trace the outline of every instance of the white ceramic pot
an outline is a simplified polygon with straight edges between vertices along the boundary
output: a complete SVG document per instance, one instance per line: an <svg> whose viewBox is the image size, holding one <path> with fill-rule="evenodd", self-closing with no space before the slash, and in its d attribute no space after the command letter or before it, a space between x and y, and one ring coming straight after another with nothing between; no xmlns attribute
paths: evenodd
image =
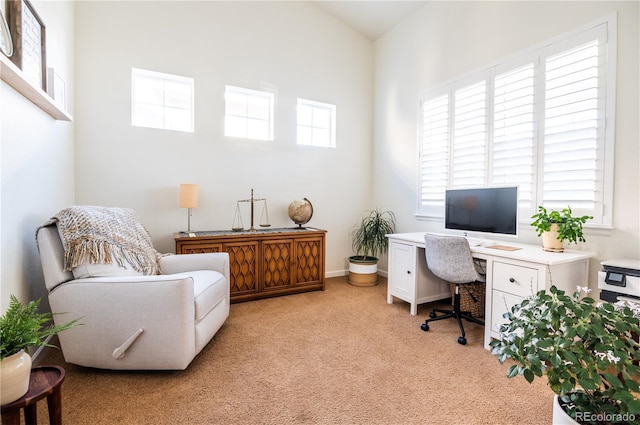
<svg viewBox="0 0 640 425"><path fill-rule="evenodd" d="M569 416L560 405L559 399L557 394L555 394L553 402L552 421L552 425L579 425L579 423Z"/></svg>
<svg viewBox="0 0 640 425"><path fill-rule="evenodd" d="M28 391L29 387L30 374L32 362L30 355L23 350L0 361L0 378L1 392L0 397L2 405L8 404L22 397Z"/></svg>

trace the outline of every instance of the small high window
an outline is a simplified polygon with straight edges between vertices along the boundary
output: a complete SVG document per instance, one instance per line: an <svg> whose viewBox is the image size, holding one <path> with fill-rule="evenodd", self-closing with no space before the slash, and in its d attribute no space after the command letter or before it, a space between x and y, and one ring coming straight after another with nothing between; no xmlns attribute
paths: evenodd
<svg viewBox="0 0 640 425"><path fill-rule="evenodd" d="M300 145L305 145L323 147L336 147L336 106L334 105L307 100L302 99L298 99L297 108L297 143Z"/></svg>
<svg viewBox="0 0 640 425"><path fill-rule="evenodd" d="M132 125L135 126L187 132L194 132L194 79L170 74L132 68Z"/></svg>
<svg viewBox="0 0 640 425"><path fill-rule="evenodd" d="M225 136L249 139L263 140L274 141L274 95L271 93L230 86L227 85L225 89Z"/></svg>

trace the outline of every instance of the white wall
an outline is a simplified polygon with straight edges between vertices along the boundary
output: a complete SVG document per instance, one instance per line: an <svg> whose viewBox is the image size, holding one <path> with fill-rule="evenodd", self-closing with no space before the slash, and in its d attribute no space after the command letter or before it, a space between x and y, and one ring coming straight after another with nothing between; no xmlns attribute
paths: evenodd
<svg viewBox="0 0 640 425"><path fill-rule="evenodd" d="M178 209L178 187L180 183L200 184L200 208L194 209L190 227L195 230L231 229L237 200L248 198L253 187L256 197L266 197L272 227L292 227L286 211L291 200L307 197L314 204L314 217L307 225L327 229L327 275L343 274L350 251L350 229L371 202L372 90L372 42L309 2L77 2L76 7L77 24L76 203L128 207L135 209L151 233L158 251L174 252L173 232L186 229L186 210ZM195 130L193 134L132 127L130 100L132 66L195 78ZM225 138L223 124L225 83L253 89L265 88L276 91L276 117L275 142L262 142ZM297 96L337 105L337 149L324 149L295 146L295 106ZM243 220L246 228L250 218L245 214Z"/></svg>
<svg viewBox="0 0 640 425"><path fill-rule="evenodd" d="M47 303L40 262L35 241L35 230L57 211L74 202L74 154L73 123L55 120L25 98L6 83L0 82L0 104L1 236L0 243L1 255L0 286L1 310L5 311L12 293L24 302L44 296L42 306L46 307ZM47 65L54 68L66 80L69 110L73 115L73 105L74 9L73 2L60 1L56 2L32 1L34 7L46 26L47 48Z"/></svg>
<svg viewBox="0 0 640 425"><path fill-rule="evenodd" d="M418 172L417 163L418 94L444 82L491 64L498 60L616 12L618 16L618 50L614 214L614 229L610 231L585 229L586 242L576 248L598 252L598 258L591 261L590 286L597 288L597 273L600 261L613 258L640 258L640 155L638 139L639 130L639 6L639 2L476 2L431 2L375 42L374 50L374 91L376 99L374 113L374 202L391 206L398 216L398 232L443 231L443 224L415 219ZM520 228L520 242L541 243L530 226L526 224Z"/></svg>

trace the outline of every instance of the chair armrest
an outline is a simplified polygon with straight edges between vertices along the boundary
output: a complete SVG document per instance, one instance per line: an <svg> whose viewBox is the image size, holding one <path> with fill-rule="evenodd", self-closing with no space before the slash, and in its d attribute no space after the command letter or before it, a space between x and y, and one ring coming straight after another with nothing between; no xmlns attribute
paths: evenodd
<svg viewBox="0 0 640 425"><path fill-rule="evenodd" d="M160 267L163 274L168 274L183 273L198 270L213 270L222 273L229 282L230 280L229 255L226 253L211 253L189 254L169 255L160 258Z"/></svg>
<svg viewBox="0 0 640 425"><path fill-rule="evenodd" d="M59 285L49 293L49 302L56 324L65 323L71 319L80 318L81 324L58 334L66 362L86 366L113 369L185 369L195 354L196 341L194 321L195 314L194 287L193 279L183 275L169 276L133 276L106 278L92 278L73 280ZM114 351L122 347L140 328L144 332L126 352L124 358L114 358Z"/></svg>

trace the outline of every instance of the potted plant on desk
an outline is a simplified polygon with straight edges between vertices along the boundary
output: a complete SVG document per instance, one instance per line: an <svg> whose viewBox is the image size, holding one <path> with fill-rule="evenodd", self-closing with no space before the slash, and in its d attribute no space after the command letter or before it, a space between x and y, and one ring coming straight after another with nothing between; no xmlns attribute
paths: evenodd
<svg viewBox="0 0 640 425"><path fill-rule="evenodd" d="M349 275L348 282L353 285L358 286L373 286L378 283L377 272L378 253L386 253L388 248L388 240L386 235L395 232L395 216L393 212L376 209L367 212L363 217L360 223L354 227L352 234L352 248L356 255L349 257Z"/></svg>
<svg viewBox="0 0 640 425"><path fill-rule="evenodd" d="M573 217L571 207L564 208L560 211L548 211L544 206L539 206L537 213L532 216L534 220L530 225L536 228L538 236L542 235L543 245L543 250L554 252L564 252L564 239L570 243L585 242L583 231L583 226L586 221L594 217L586 215L578 217Z"/></svg>
<svg viewBox="0 0 640 425"><path fill-rule="evenodd" d="M2 405L13 402L21 397L28 391L31 366L31 357L26 351L30 346L45 347L55 347L47 342L49 337L77 325L78 319L62 325L46 325L54 319L52 313L37 313L40 299L30 302L25 306L12 294L9 305L5 313L0 319L0 367L1 401Z"/></svg>
<svg viewBox="0 0 640 425"><path fill-rule="evenodd" d="M492 352L500 362L513 361L507 372L509 378L521 375L530 383L537 377L547 376L549 386L554 393L554 424L571 423L589 424L636 423L640 420L640 369L638 365L640 349L638 338L640 331L640 320L629 306L597 302L589 297L580 298L581 287L571 297L552 285L548 293L543 290L514 306L504 317L510 320L501 326L499 338L491 341ZM566 412L572 422L559 418Z"/></svg>

